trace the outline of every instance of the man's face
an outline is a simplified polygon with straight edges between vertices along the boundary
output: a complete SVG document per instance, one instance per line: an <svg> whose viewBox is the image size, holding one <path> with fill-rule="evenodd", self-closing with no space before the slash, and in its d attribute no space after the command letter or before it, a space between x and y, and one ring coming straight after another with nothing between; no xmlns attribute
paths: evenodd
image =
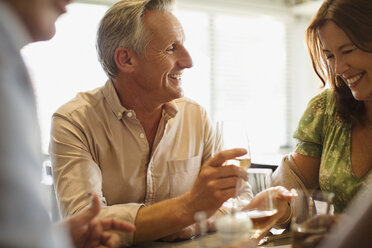
<svg viewBox="0 0 372 248"><path fill-rule="evenodd" d="M10 5L17 13L21 18L24 24L29 32L31 37L33 41L39 41L51 39L55 33L55 23L58 17L62 14L66 12L66 5L72 0L6 0Z"/></svg>
<svg viewBox="0 0 372 248"><path fill-rule="evenodd" d="M162 104L170 101L174 99L182 97L183 93L181 85L181 77L184 69L192 67L192 60L187 50L183 45L184 39L184 32L182 26L173 14L159 11L147 11L144 16L144 24L147 30L150 34L150 41L146 49L146 54L142 57L137 58L138 63L134 73L134 79L140 88L149 98L148 100L156 104Z"/></svg>

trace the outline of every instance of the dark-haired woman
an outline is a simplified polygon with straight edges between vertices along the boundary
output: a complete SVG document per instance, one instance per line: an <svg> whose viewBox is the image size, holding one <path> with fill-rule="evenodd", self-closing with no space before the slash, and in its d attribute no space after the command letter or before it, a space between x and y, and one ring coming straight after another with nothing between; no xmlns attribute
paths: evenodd
<svg viewBox="0 0 372 248"><path fill-rule="evenodd" d="M292 184L284 177L289 174L309 189L314 189L320 186L321 190L335 193L335 213L342 212L359 190L371 173L372 163L372 7L372 0L326 0L317 13L306 30L306 40L313 66L315 71L322 81L324 86L328 83L330 87L321 92L310 101L307 108L300 121L294 136L298 141L295 152L284 161L274 176L274 181L287 187Z"/></svg>

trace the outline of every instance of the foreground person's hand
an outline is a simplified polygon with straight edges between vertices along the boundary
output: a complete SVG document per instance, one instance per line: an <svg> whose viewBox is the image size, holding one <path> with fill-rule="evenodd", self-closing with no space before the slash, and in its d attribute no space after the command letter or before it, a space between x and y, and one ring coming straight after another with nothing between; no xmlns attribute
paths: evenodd
<svg viewBox="0 0 372 248"><path fill-rule="evenodd" d="M119 246L120 242L118 234L109 231L133 232L135 228L132 224L122 221L113 219L109 219L99 218L97 216L100 210L100 205L98 196L94 193L90 207L78 214L68 219L67 223L69 227L72 241L75 248L85 248L98 247L102 248L107 247L115 247Z"/></svg>

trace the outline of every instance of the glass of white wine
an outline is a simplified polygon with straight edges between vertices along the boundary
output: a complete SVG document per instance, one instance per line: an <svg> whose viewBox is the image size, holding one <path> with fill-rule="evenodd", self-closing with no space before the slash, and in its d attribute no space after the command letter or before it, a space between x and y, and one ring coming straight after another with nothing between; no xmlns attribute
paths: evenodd
<svg viewBox="0 0 372 248"><path fill-rule="evenodd" d="M251 187L252 192L254 200L245 206L243 210L251 219L253 223L253 227L251 230L251 238L262 238L262 235L272 227L276 223L271 223L276 220L272 217L278 212L275 200L274 199L274 191L268 190L272 185L271 177L272 175L272 170L265 168L247 168L248 176L248 182Z"/></svg>
<svg viewBox="0 0 372 248"><path fill-rule="evenodd" d="M234 165L240 167L245 170L249 168L251 164L251 157L248 136L248 134L245 123L241 121L229 120L225 120L221 121L217 121L215 131L215 135L213 145L213 149L212 156L220 151L225 150L236 148L244 148L247 150L247 154L227 161L223 165ZM236 196L235 198L230 198L226 203L225 201L224 206L230 209L234 212L240 210L252 197L250 188L248 184L242 180L240 180L237 185Z"/></svg>

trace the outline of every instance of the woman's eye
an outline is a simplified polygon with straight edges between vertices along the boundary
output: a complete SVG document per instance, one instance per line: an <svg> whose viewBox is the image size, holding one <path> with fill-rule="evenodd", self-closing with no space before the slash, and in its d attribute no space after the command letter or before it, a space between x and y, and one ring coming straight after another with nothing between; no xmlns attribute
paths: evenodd
<svg viewBox="0 0 372 248"><path fill-rule="evenodd" d="M326 55L325 56L327 60L328 60L334 57L334 55L330 54Z"/></svg>
<svg viewBox="0 0 372 248"><path fill-rule="evenodd" d="M348 54L354 51L354 49L351 49L343 51L343 54Z"/></svg>

